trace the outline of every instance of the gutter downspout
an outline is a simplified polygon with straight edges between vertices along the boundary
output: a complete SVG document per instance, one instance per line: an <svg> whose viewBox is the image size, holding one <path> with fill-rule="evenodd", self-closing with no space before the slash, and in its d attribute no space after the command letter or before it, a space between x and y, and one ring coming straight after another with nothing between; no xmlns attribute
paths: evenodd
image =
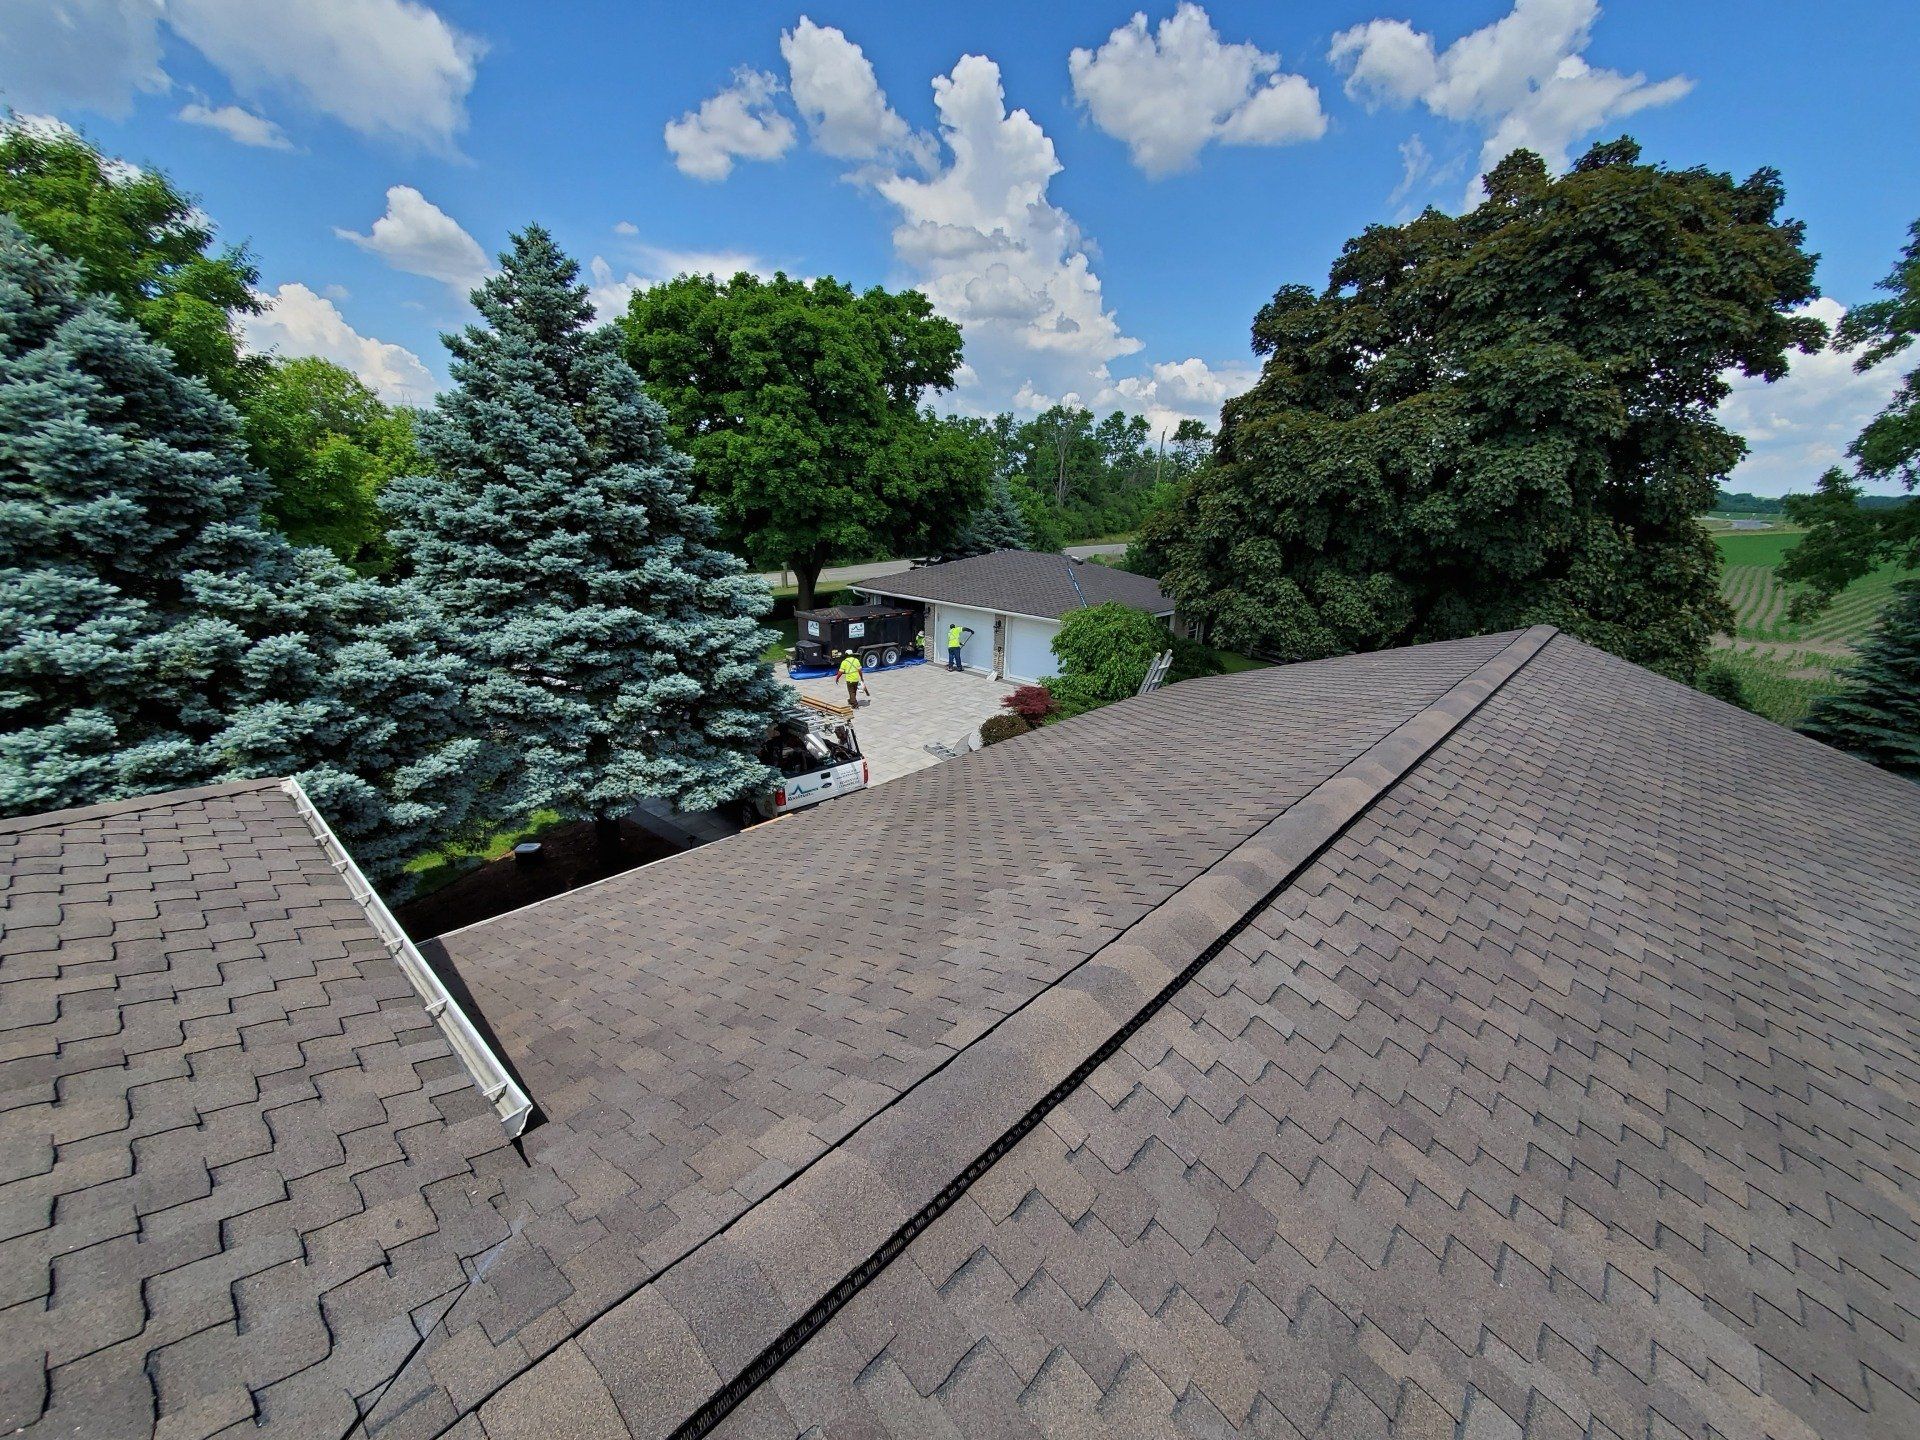
<svg viewBox="0 0 1920 1440"><path fill-rule="evenodd" d="M427 1011L497 1115L510 1139L520 1136L533 1109L532 1102L467 1017L375 891L295 778L281 780L280 788L289 795L381 940L423 1001Z"/></svg>
<svg viewBox="0 0 1920 1440"><path fill-rule="evenodd" d="M1083 607L1089 604L1075 573L1076 561L1063 553L1062 558L1067 568L1068 577Z"/></svg>

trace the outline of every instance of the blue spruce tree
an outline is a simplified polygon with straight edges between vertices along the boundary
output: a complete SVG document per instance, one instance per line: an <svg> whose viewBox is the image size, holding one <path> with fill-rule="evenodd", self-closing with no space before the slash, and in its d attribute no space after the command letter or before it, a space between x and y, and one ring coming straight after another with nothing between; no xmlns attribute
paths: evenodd
<svg viewBox="0 0 1920 1440"><path fill-rule="evenodd" d="M1030 545L1030 534L1007 477L1001 475L995 477L987 498L968 518L958 536L955 553L961 556L974 556L1004 549L1027 549Z"/></svg>
<svg viewBox="0 0 1920 1440"><path fill-rule="evenodd" d="M0 813L25 813L237 778L295 774L371 874L397 877L407 858L460 828L487 761L464 719L465 663L442 645L438 614L418 591L360 580L325 551L296 549L260 523L267 482L249 466L236 413L103 299L83 294L78 272L0 215Z"/></svg>
<svg viewBox="0 0 1920 1440"><path fill-rule="evenodd" d="M665 411L646 395L612 328L596 330L577 266L536 225L515 236L499 273L473 292L483 322L447 339L456 385L421 422L419 439L436 473L395 480L382 494L403 564L436 594L468 657L485 675L473 693L477 709L517 762L517 804L609 824L642 796L661 796L687 809L705 809L766 787L775 777L756 757L767 724L789 701L761 655L773 636L757 619L771 606L766 586L715 543L715 516L691 499L688 459L668 446Z"/></svg>

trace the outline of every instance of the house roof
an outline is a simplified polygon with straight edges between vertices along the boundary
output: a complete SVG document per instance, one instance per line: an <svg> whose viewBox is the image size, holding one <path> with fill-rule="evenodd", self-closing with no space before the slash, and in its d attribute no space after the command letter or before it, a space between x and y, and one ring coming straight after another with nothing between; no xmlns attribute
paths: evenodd
<svg viewBox="0 0 1920 1440"><path fill-rule="evenodd" d="M859 582L854 587L859 593L957 604L1046 619L1056 619L1081 606L1113 601L1155 614L1170 614L1176 606L1154 581L1101 563L1079 561L1062 554L1011 549L908 570Z"/></svg>
<svg viewBox="0 0 1920 1440"><path fill-rule="evenodd" d="M56 816L3 899L7 1110L0 1276L12 1292L0 1346L8 1415L90 1433L146 1433L140 1414L85 1410L142 1384L171 1429L206 1434L238 1418L295 1433L428 1435L1385 1433L1904 1435L1920 1397L1911 1351L1919 1319L1920 789L1545 629L1182 683L466 930L425 948L549 1117L511 1148L388 959L355 939L290 825L162 806L132 840Z"/></svg>

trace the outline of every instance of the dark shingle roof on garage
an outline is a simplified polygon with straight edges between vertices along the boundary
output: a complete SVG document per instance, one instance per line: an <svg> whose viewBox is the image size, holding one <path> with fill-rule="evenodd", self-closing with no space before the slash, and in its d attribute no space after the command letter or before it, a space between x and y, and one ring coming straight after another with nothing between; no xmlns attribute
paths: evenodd
<svg viewBox="0 0 1920 1440"><path fill-rule="evenodd" d="M177 945L153 958L94 918L95 832L44 826L34 889L6 894L77 950L69 968L5 929L7 1004L0 1078L17 1095L9 1146L0 1277L13 1287L0 1380L29 1424L39 1403L12 1377L52 1375L49 1434L83 1427L88 1398L145 1382L171 1429L208 1434L237 1416L294 1434L337 1433L342 1414L377 1435L658 1435L943 1434L1912 1434L1920 1279L1920 789L1544 629L1184 683L443 938L432 956L485 1019L549 1120L510 1148L385 959L308 922L271 964L315 963L312 983ZM90 1093L148 1103L101 1047L137 1030L139 1064L180 1066L166 1129L238 1122L253 1141L203 1166L189 1147L133 1141L83 1107ZM32 1276L62 1262L35 1208L124 1238L35 1299ZM176 1168L253 1225L172 1228ZM277 1296L232 1245L289 1233L295 1283ZM232 829L169 914L191 916L225 864L259 885ZM278 882L250 903L298 912L275 828L249 818ZM279 944L282 920L248 911L249 935L209 920L213 949ZM53 1081L39 1040L50 1013L81 1047ZM98 1332L85 1357L60 1335Z"/></svg>
<svg viewBox="0 0 1920 1440"><path fill-rule="evenodd" d="M918 568L859 582L853 588L864 594L949 603L1054 620L1083 605L1116 602L1157 615L1172 613L1176 605L1153 580L1103 564L1078 561L1059 553L1001 550L982 555Z"/></svg>

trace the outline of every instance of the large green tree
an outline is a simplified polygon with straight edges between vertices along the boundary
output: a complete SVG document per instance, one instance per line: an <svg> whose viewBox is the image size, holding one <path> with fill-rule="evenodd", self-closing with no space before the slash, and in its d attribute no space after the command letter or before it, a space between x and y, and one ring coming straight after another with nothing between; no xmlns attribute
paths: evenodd
<svg viewBox="0 0 1920 1440"><path fill-rule="evenodd" d="M855 290L828 277L804 282L779 275L767 281L742 272L726 282L690 274L636 293L620 323L627 357L670 417L672 442L692 456L697 493L718 509L728 533L757 563L791 569L798 583L800 608L811 606L820 569L835 559L857 555L912 553L947 539L984 494L993 468L990 451L970 428L937 420L920 409L924 394L951 388L961 359L961 333L917 291Z"/></svg>
<svg viewBox="0 0 1920 1440"><path fill-rule="evenodd" d="M78 263L85 288L113 299L127 317L171 351L181 372L202 379L225 400L239 401L250 386L249 364L241 351L238 317L263 308L255 290L259 276L243 246L214 251L214 229L203 211L162 172L133 166L106 156L78 134L16 126L0 129L0 213L11 214L25 231L58 254Z"/></svg>
<svg viewBox="0 0 1920 1440"><path fill-rule="evenodd" d="M295 544L324 546L363 574L385 571L392 559L378 502L382 489L396 475L419 471L422 462L414 440L410 412L385 405L372 390L340 366L316 357L272 361L262 372L245 401L249 447L275 486L266 514Z"/></svg>
<svg viewBox="0 0 1920 1440"><path fill-rule="evenodd" d="M1558 179L1531 152L1515 151L1489 174L1485 203L1457 218L1430 210L1405 226L1374 226L1345 246L1322 293L1286 285L1254 320L1254 349L1266 357L1259 382L1227 405L1213 466L1198 473L1168 528L1167 584L1218 645L1296 659L1549 622L1640 663L1689 677L1730 617L1717 589L1718 555L1697 519L1746 447L1714 418L1731 370L1775 380L1786 372L1788 350L1818 348L1824 327L1794 311L1816 294L1800 224L1780 218L1782 186L1770 170L1736 183L1727 175L1642 164L1630 140L1597 146Z"/></svg>
<svg viewBox="0 0 1920 1440"><path fill-rule="evenodd" d="M1787 497L1786 508L1792 521L1808 527L1808 533L1779 566L1781 577L1806 587L1794 599L1794 612L1802 617L1821 608L1848 584L1893 559L1920 568L1920 502L1863 507L1859 478L1837 468L1827 471L1814 495ZM1860 373L1897 359L1920 338L1920 220L1914 221L1898 263L1880 285L1886 298L1853 307L1841 321L1835 342L1840 349L1859 352L1854 367ZM1920 368L1909 370L1882 411L1868 423L1849 448L1860 477L1901 481L1909 492L1920 482Z"/></svg>
<svg viewBox="0 0 1920 1440"><path fill-rule="evenodd" d="M465 721L466 668L445 648L436 611L419 590L358 579L323 550L295 548L261 523L266 481L249 463L234 410L103 299L86 294L78 271L0 216L0 812L40 811L226 779L296 774L369 872L392 880L417 851L458 832L489 769L488 752Z"/></svg>
<svg viewBox="0 0 1920 1440"><path fill-rule="evenodd" d="M1916 781L1920 781L1920 582L1904 581L1845 670L1846 688L1817 700L1801 728L1810 735Z"/></svg>
<svg viewBox="0 0 1920 1440"><path fill-rule="evenodd" d="M419 438L435 472L393 480L383 496L402 565L439 596L467 656L486 676L473 693L476 707L516 761L518 809L549 808L610 827L637 799L654 795L700 810L754 791L773 777L756 756L767 725L787 694L760 656L773 636L758 620L772 604L766 587L716 544L713 512L691 498L690 461L667 441L665 412L644 391L612 328L597 328L575 265L537 225L515 236L499 272L472 293L483 321L448 339L454 384L418 422Z"/></svg>
<svg viewBox="0 0 1920 1440"><path fill-rule="evenodd" d="M958 556L974 556L1005 549L1030 549L1030 534L1009 482L1004 476L996 476L985 500L969 515L949 553Z"/></svg>

